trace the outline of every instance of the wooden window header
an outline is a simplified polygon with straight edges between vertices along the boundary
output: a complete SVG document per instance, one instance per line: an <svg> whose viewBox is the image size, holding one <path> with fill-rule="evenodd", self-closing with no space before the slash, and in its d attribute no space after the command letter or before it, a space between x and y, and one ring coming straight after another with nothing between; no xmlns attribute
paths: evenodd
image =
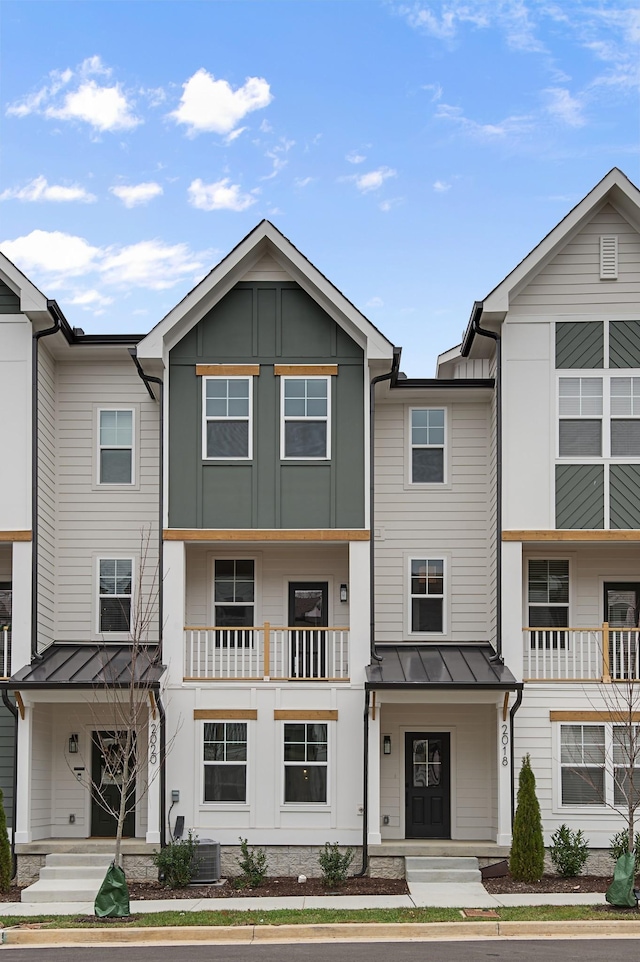
<svg viewBox="0 0 640 962"><path fill-rule="evenodd" d="M338 710L280 710L274 710L274 720L297 721L338 721Z"/></svg>
<svg viewBox="0 0 640 962"><path fill-rule="evenodd" d="M0 532L0 542L30 542L32 539L32 534L31 530L5 530Z"/></svg>
<svg viewBox="0 0 640 962"><path fill-rule="evenodd" d="M635 542L640 541L640 530L636 529L549 529L547 530L506 530L502 532L502 541L507 542Z"/></svg>
<svg viewBox="0 0 640 962"><path fill-rule="evenodd" d="M284 364L274 364L274 376L281 376L305 377L320 376L338 376L338 364L310 365Z"/></svg>
<svg viewBox="0 0 640 962"><path fill-rule="evenodd" d="M193 716L195 720L257 720L257 709L194 709Z"/></svg>
<svg viewBox="0 0 640 962"><path fill-rule="evenodd" d="M247 376L260 376L260 364L196 364L196 376L215 376L224 377Z"/></svg>
<svg viewBox="0 0 640 962"><path fill-rule="evenodd" d="M629 722L640 722L640 711L634 711L630 720L628 711L612 709L603 711L593 710L561 710L549 712L550 721L555 722L610 722L621 724Z"/></svg>
<svg viewBox="0 0 640 962"><path fill-rule="evenodd" d="M203 542L270 542L274 541L287 542L307 541L312 542L337 542L370 541L370 532L365 529L205 529L186 529L170 528L163 531L163 540L168 541Z"/></svg>

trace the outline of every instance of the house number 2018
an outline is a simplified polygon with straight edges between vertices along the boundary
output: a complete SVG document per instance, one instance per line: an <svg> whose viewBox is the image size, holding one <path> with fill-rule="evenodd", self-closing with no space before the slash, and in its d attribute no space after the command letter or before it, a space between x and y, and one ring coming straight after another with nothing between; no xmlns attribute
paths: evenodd
<svg viewBox="0 0 640 962"><path fill-rule="evenodd" d="M502 748L502 758L501 762L502 766L508 766L509 762L508 750L509 742L508 726L504 723L502 726L501 742Z"/></svg>

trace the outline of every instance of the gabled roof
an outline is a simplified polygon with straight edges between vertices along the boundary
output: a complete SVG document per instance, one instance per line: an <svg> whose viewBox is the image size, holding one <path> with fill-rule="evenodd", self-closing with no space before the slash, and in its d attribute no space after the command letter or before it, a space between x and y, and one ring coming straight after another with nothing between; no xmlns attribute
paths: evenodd
<svg viewBox="0 0 640 962"><path fill-rule="evenodd" d="M614 167L542 240L481 302L476 303L463 339L461 354L465 357L468 353L475 333L475 325L479 321L476 309L480 308L483 322L491 327L503 320L510 306L510 302L529 282L584 226L605 203L610 203L627 219L640 228L640 191L620 169Z"/></svg>
<svg viewBox="0 0 640 962"><path fill-rule="evenodd" d="M164 317L138 345L138 356L141 360L166 357L168 350L181 340L198 322L265 254L269 254L347 333L362 344L367 343L369 357L373 359L391 359L394 347L369 320L268 220L263 220L198 284Z"/></svg>
<svg viewBox="0 0 640 962"><path fill-rule="evenodd" d="M0 252L0 281L7 285L20 299L20 310L28 315L35 313L48 315L47 304L47 298L5 255Z"/></svg>

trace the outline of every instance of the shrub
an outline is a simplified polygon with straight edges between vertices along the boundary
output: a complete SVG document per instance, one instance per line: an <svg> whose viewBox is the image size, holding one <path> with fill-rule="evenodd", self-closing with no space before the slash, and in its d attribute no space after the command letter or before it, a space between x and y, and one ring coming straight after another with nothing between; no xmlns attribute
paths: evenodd
<svg viewBox="0 0 640 962"><path fill-rule="evenodd" d="M322 874L324 884L328 886L341 884L346 880L349 868L354 857L354 852L351 847L347 848L343 853L340 850L337 842L333 844L326 842L322 850L320 850L318 859Z"/></svg>
<svg viewBox="0 0 640 962"><path fill-rule="evenodd" d="M3 804L3 794L0 788L0 892L5 893L9 891L12 875L12 864L11 851L7 832L6 821L6 817Z"/></svg>
<svg viewBox="0 0 640 962"><path fill-rule="evenodd" d="M563 823L551 837L550 856L553 864L559 874L566 877L571 877L579 875L583 869L589 854L588 847L590 842L584 836L582 830L573 831Z"/></svg>
<svg viewBox="0 0 640 962"><path fill-rule="evenodd" d="M267 873L267 857L265 849L255 847L250 850L248 846L247 839L240 838L241 857L236 860L242 872L242 874L236 879L235 884L241 888L255 888L260 886L265 880Z"/></svg>
<svg viewBox="0 0 640 962"><path fill-rule="evenodd" d="M513 827L513 837L510 860L510 872L515 879L528 882L538 881L542 877L544 866L544 844L539 803L535 792L535 777L530 765L530 757L528 753L523 759L519 779L517 806Z"/></svg>
<svg viewBox="0 0 640 962"><path fill-rule="evenodd" d="M198 843L198 837L189 830L187 837L170 843L158 852L154 853L153 860L159 871L159 877L165 886L174 889L186 887L190 882L200 861L197 855Z"/></svg>
<svg viewBox="0 0 640 962"><path fill-rule="evenodd" d="M628 831L624 829L614 835L610 840L610 848L609 853L615 864L621 855L628 852ZM635 834L634 843L635 871L636 875L640 873L640 832Z"/></svg>

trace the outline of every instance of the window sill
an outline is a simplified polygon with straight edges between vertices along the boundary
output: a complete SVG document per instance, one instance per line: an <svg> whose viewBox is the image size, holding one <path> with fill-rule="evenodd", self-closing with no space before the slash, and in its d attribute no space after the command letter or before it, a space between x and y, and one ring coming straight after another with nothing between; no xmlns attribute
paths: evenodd
<svg viewBox="0 0 640 962"><path fill-rule="evenodd" d="M326 812L331 811L331 805L328 803L311 802L307 803L283 803L280 808L280 812Z"/></svg>
<svg viewBox="0 0 640 962"><path fill-rule="evenodd" d="M199 805L199 810L203 812L210 811L221 812L223 811L236 812L251 811L251 806L247 803L217 802L204 802Z"/></svg>

